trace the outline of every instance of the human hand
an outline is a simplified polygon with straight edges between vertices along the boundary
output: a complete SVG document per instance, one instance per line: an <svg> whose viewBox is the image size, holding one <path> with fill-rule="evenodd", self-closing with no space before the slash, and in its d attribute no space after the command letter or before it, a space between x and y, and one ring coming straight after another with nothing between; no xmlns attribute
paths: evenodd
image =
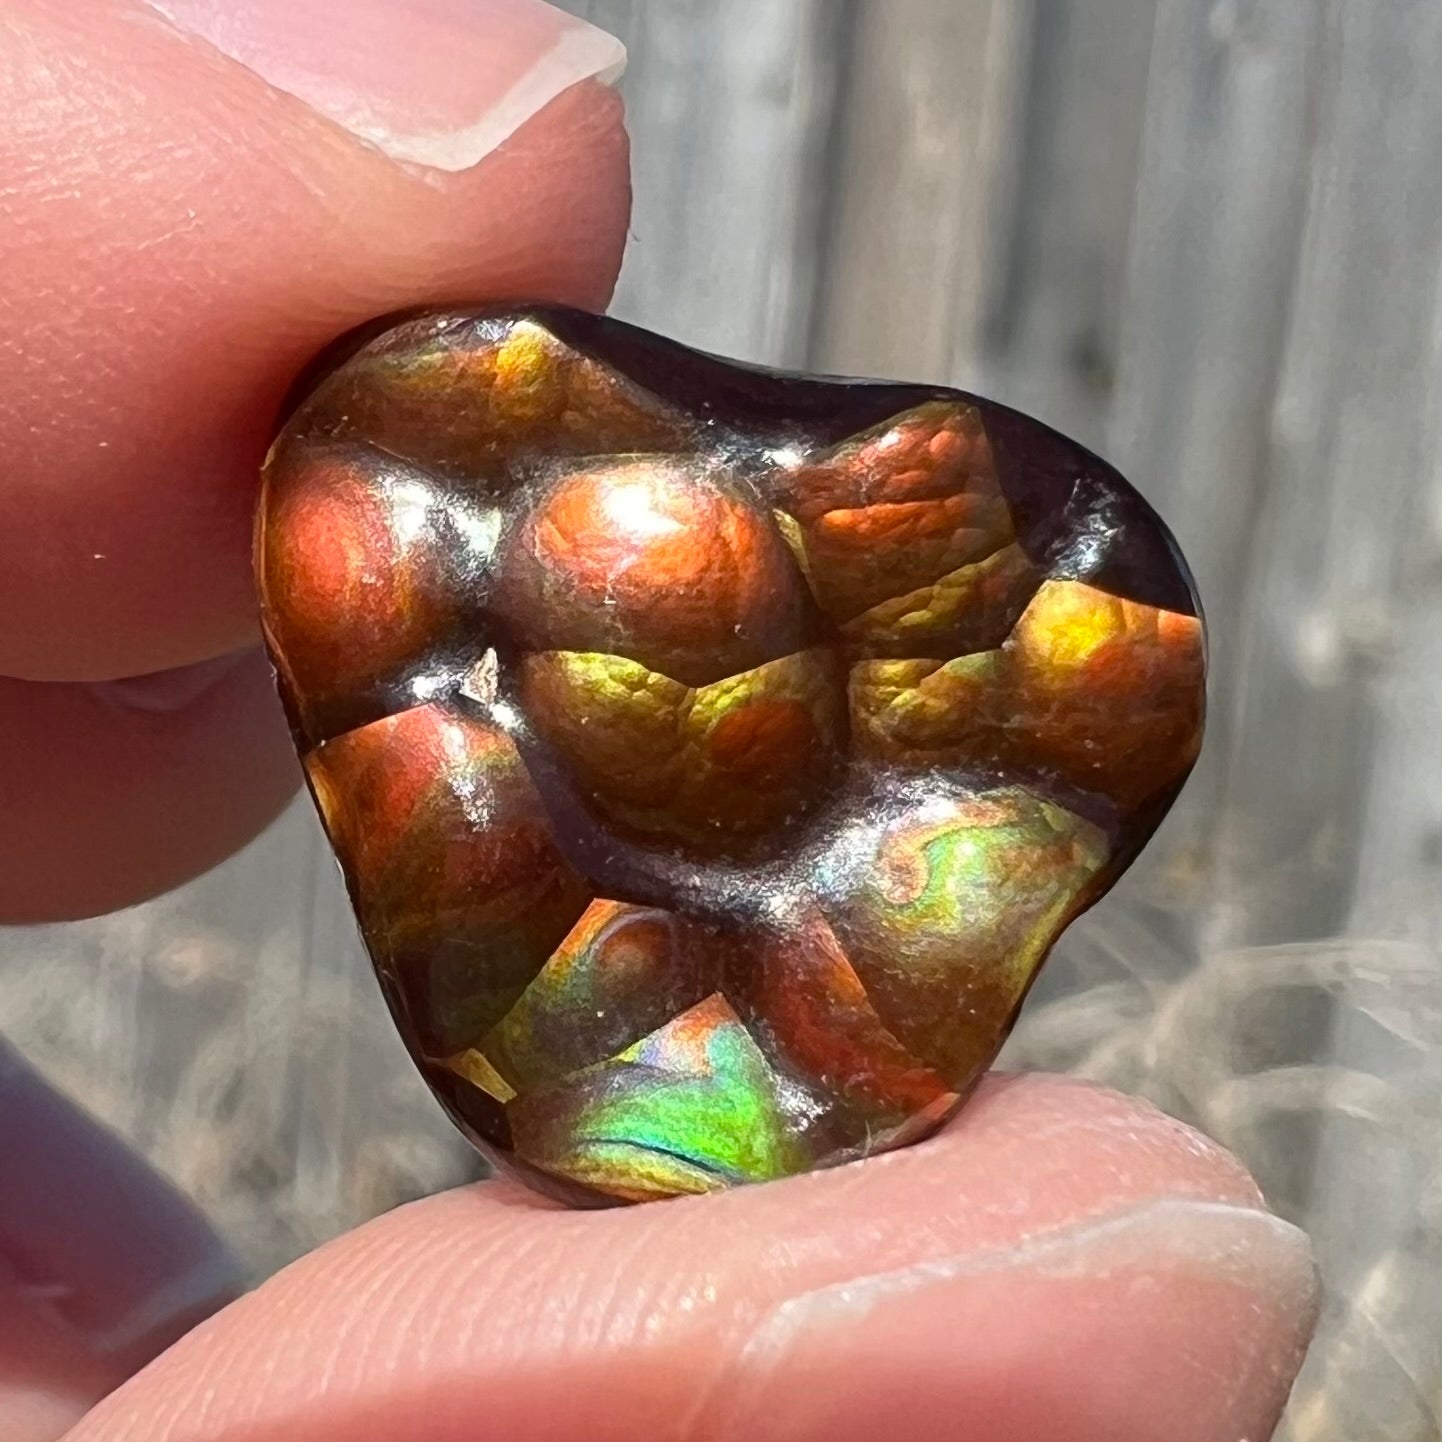
<svg viewBox="0 0 1442 1442"><path fill-rule="evenodd" d="M0 535L0 796L0 920L90 915L162 890L207 867L258 831L295 788L296 766L255 639L248 553L256 471L285 388L313 352L358 321L409 305L523 297L602 307L618 266L627 216L626 145L616 96L591 79L617 58L613 44L528 0L156 0L11 0L4 11L0 149L9 183L0 213L8 384L0 391ZM1209 1442L1268 1434L1312 1325L1313 1279L1305 1238L1264 1211L1252 1183L1226 1153L1151 1109L1071 1081L994 1079L943 1136L910 1151L750 1191L602 1214L561 1213L503 1181L425 1200L339 1239L201 1325L77 1424L71 1437L113 1442L401 1439L870 1437ZM177 1310L173 1257L108 1271L103 1256L149 1258L156 1216L166 1216L217 1303L231 1283L165 1188L137 1170L117 1189L114 1142L76 1122L63 1178L34 1135L44 1093L20 1068L0 1080L0 1119L27 1127L28 1213L0 1174L0 1232L9 1258L44 1258L64 1279L0 1271L0 1391L16 1398L14 1436L50 1436L143 1359L133 1348L105 1351L54 1300L123 1287L128 1306ZM47 1180L103 1226L103 1246L35 1245Z"/></svg>

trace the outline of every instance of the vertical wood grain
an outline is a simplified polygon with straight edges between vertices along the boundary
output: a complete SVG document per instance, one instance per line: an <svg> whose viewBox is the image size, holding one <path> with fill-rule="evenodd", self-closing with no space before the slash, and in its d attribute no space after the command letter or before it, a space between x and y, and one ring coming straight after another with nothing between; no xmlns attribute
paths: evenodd
<svg viewBox="0 0 1442 1442"><path fill-rule="evenodd" d="M703 0L675 0L644 7L621 0L596 0L573 8L628 41L628 66L621 84L633 138L634 205L631 240L612 311L623 318L657 328L701 348L783 366L803 365L823 250L821 228L828 195L818 182L825 173L852 14L851 0L729 0L725 7Z"/></svg>
<svg viewBox="0 0 1442 1442"><path fill-rule="evenodd" d="M808 361L818 371L944 382L974 366L986 298L989 256L997 240L996 211L1012 176L1009 149L1032 13L1031 4L992 0L949 6L929 0L872 0L859 8L838 135L825 239L827 268Z"/></svg>

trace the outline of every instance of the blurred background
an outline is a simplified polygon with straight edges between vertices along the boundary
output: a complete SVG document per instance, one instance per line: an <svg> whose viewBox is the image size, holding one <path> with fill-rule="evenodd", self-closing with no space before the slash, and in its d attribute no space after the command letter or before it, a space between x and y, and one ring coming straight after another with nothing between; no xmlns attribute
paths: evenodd
<svg viewBox="0 0 1442 1442"><path fill-rule="evenodd" d="M1427 1442L1442 1435L1442 159L1442 5L1428 0L680 0L572 0L567 6L625 39L637 206L615 313L703 348L777 366L962 385L1031 412L1114 460L1170 521L1195 569L1212 625L1212 718L1202 766L1143 861L1061 944L1005 1056L1009 1063L1067 1069L1150 1096L1240 1152L1278 1209L1316 1239L1328 1310L1280 1435L1290 1442ZM309 802L302 799L244 853L178 893L92 923L0 932L0 1026L55 1083L88 1103L203 1203L258 1276L380 1209L476 1173L477 1164L440 1115L391 1030Z"/></svg>

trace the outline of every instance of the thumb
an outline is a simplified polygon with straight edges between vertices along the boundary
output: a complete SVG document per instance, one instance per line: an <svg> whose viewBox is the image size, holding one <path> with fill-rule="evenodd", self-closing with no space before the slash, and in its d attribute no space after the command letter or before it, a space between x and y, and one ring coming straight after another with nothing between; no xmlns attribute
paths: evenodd
<svg viewBox="0 0 1442 1442"><path fill-rule="evenodd" d="M78 1425L68 1442L379 1442L410 1436L433 1442L620 1442L687 1438L727 1442L868 1442L887 1436L920 1442L1230 1442L1270 1436L1313 1323L1314 1282L1306 1237L1264 1210L1252 1181L1223 1150L1147 1106L1073 1082L1033 1076L991 1081L945 1133L912 1149L759 1187L608 1212L559 1212L508 1183L488 1183L407 1206L316 1252L193 1332Z"/></svg>

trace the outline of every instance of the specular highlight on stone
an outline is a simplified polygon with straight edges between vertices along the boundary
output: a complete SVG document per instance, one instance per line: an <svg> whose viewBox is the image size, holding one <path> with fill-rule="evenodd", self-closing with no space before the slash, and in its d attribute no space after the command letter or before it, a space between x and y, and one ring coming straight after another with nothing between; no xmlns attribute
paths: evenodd
<svg viewBox="0 0 1442 1442"><path fill-rule="evenodd" d="M1203 626L1187 568L1161 521L1109 465L1037 422L961 391L768 374L698 354L620 323L569 310L432 315L399 323L323 376L293 411L268 461L256 541L263 624L301 757L391 1010L423 1075L470 1138L550 1193L590 1206L704 1192L858 1158L923 1137L955 1111L995 1055L1053 941L1133 860L1178 792L1201 744L1205 666Z"/></svg>

